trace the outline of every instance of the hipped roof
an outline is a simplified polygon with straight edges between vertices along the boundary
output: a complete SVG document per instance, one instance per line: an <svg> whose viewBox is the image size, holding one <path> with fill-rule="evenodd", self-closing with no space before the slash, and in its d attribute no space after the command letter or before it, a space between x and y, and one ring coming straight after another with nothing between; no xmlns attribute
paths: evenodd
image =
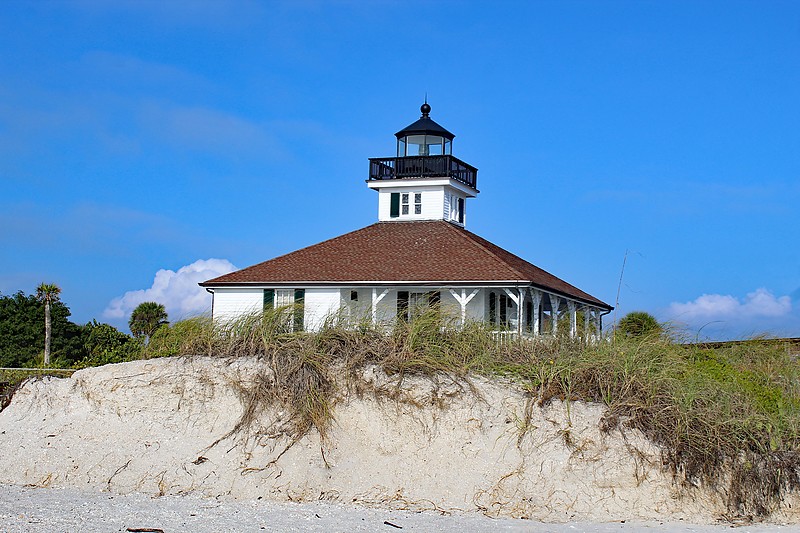
<svg viewBox="0 0 800 533"><path fill-rule="evenodd" d="M430 285L495 284L530 285L579 300L609 310L613 307L553 275L455 224L443 221L377 222L366 227L249 267L200 283L204 288L244 286L353 284L351 285L411 285L415 283Z"/></svg>
<svg viewBox="0 0 800 533"><path fill-rule="evenodd" d="M422 117L413 123L407 126L394 135L399 138L411 135L434 135L444 137L452 141L456 136L424 114Z"/></svg>

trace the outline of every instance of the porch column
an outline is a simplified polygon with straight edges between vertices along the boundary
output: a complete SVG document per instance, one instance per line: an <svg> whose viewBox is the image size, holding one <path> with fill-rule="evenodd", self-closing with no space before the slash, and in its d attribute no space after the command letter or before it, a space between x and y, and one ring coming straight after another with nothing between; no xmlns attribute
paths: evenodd
<svg viewBox="0 0 800 533"><path fill-rule="evenodd" d="M541 291L535 289L531 289L531 293L533 305L533 334L538 336L540 333L540 321L539 317L542 295Z"/></svg>
<svg viewBox="0 0 800 533"><path fill-rule="evenodd" d="M557 332L558 316L558 310L560 306L560 297L550 294L549 296L551 304L551 319L552 325L551 333L555 336Z"/></svg>
<svg viewBox="0 0 800 533"><path fill-rule="evenodd" d="M371 306L372 322L377 325L377 304L388 294L389 290L387 289L383 290L378 296L377 288L372 288L372 302Z"/></svg>
<svg viewBox="0 0 800 533"><path fill-rule="evenodd" d="M595 322L596 337L598 341L602 338L602 316L599 310L595 310L594 322Z"/></svg>
<svg viewBox="0 0 800 533"><path fill-rule="evenodd" d="M590 316L593 311L591 308L584 306L583 310L584 314L584 329L585 341L589 341L591 339L590 330Z"/></svg>
<svg viewBox="0 0 800 533"><path fill-rule="evenodd" d="M577 335L577 314L575 301L569 300L567 302L570 321L570 337L574 339Z"/></svg>

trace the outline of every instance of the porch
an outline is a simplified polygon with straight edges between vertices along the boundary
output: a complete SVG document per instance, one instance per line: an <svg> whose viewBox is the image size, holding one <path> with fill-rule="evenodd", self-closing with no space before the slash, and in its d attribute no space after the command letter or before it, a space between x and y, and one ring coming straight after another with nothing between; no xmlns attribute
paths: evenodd
<svg viewBox="0 0 800 533"><path fill-rule="evenodd" d="M487 322L508 336L531 337L550 335L565 335L590 339L600 338L602 330L602 315L606 313L604 309L570 298L532 287L446 287L436 288L419 286L415 287L379 287L342 289L340 297L340 308L350 317L375 323L391 323L398 319L410 320L426 306L435 306L455 322L462 325L469 321Z"/></svg>

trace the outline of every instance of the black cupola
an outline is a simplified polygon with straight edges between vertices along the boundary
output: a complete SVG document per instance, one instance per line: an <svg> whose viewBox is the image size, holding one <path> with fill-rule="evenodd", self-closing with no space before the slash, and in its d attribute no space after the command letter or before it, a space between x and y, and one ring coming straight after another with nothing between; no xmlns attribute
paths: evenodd
<svg viewBox="0 0 800 533"><path fill-rule="evenodd" d="M422 114L420 119L396 133L397 141L397 157L416 156L452 155L452 141L455 135L448 131L429 117L431 107L426 101L420 108Z"/></svg>

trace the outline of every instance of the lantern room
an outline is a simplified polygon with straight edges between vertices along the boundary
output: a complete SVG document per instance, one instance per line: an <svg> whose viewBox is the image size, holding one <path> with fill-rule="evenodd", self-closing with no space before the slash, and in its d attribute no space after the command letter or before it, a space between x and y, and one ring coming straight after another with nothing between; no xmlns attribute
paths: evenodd
<svg viewBox="0 0 800 533"><path fill-rule="evenodd" d="M395 134L397 138L397 157L418 156L431 156L452 155L452 141L455 136L429 117L431 107L426 101L420 108L422 114L420 119Z"/></svg>

